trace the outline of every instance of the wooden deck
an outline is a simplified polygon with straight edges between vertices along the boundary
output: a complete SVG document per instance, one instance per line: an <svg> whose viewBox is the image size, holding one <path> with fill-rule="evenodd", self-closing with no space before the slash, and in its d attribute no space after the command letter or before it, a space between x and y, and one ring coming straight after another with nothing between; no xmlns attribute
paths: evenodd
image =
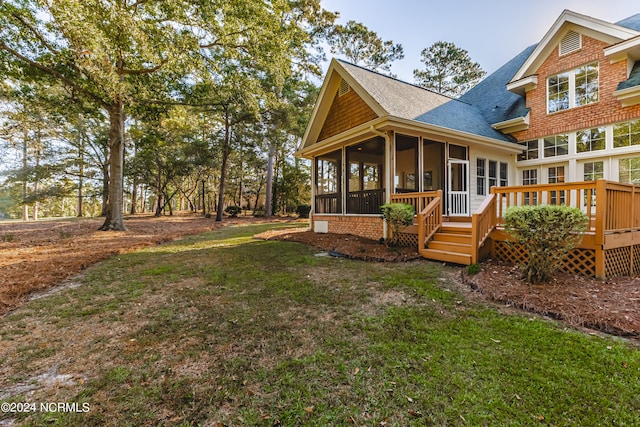
<svg viewBox="0 0 640 427"><path fill-rule="evenodd" d="M514 263L523 261L529 255L515 245L507 243L512 240L504 231L504 214L510 206L553 204L565 204L582 210L589 219L589 226L581 245L569 255L563 267L566 271L604 278L626 275L640 275L640 186L602 180L586 182L524 186L494 187L479 209L465 222L449 221L442 214L442 191L392 195L392 201L412 204L418 213L416 226L404 231L417 234L418 250L422 256L429 259L467 265L476 263L488 256Z"/></svg>

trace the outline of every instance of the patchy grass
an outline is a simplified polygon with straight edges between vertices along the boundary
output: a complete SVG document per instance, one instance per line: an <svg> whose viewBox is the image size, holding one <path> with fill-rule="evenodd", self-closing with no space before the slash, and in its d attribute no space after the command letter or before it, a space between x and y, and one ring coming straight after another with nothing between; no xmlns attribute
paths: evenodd
<svg viewBox="0 0 640 427"><path fill-rule="evenodd" d="M29 303L0 321L0 398L5 402L73 402L90 404L90 412L0 413L0 420L12 419L25 425L291 425L582 425L638 425L640 421L640 352L624 341L587 335L542 318L505 314L463 296L440 265L422 261L407 263L371 263L315 256L314 249L291 242L255 241L250 237L274 225L226 228L109 259L77 279L82 285Z"/></svg>

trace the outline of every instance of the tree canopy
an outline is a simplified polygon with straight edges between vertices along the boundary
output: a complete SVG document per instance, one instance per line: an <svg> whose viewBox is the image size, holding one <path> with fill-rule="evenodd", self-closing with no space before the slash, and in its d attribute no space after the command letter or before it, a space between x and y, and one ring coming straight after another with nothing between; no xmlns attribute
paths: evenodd
<svg viewBox="0 0 640 427"><path fill-rule="evenodd" d="M371 30L361 23L351 20L345 25L336 25L328 36L328 40L332 53L344 55L349 61L357 65L362 65L370 70L390 73L392 61L404 58L404 52L401 44L394 44L393 41L385 41L380 38L377 33Z"/></svg>
<svg viewBox="0 0 640 427"><path fill-rule="evenodd" d="M257 122L260 109L265 108L261 80L268 78L277 89L293 76L302 80L307 73L318 74L320 56L314 48L332 25L335 15L322 9L319 0L258 2L254 0L215 0L204 2L196 0L62 0L51 2L32 0L2 0L0 4L0 72L3 84L36 80L64 87L68 103L88 102L102 109L108 122L109 134L106 157L109 161L109 169L102 171L108 186L106 217L102 229L125 229L122 216L125 170L127 120L145 117L145 125L152 123L147 110L168 113L178 105L191 107L195 116L207 110L209 120L216 122L217 126L199 126L219 136L226 133L222 150L227 157L234 124L245 120ZM162 138L147 138L141 156L154 144L161 148L171 134L163 131L163 119L159 117L149 135L162 135ZM219 184L220 204L224 199L224 166ZM143 176L132 169L135 182ZM187 124L197 127L199 123L187 120Z"/></svg>
<svg viewBox="0 0 640 427"><path fill-rule="evenodd" d="M421 55L425 68L421 70L415 69L413 73L417 85L454 98L462 95L478 83L486 74L478 62L473 62L467 51L458 47L452 42L439 41L429 47L422 50Z"/></svg>

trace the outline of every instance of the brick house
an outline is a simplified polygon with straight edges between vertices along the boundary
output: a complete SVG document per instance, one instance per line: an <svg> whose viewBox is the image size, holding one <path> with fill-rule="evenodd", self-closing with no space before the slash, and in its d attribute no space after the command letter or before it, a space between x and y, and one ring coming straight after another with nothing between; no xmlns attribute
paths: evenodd
<svg viewBox="0 0 640 427"><path fill-rule="evenodd" d="M342 61L332 60L298 154L311 160L313 176L311 226L315 232L351 233L379 240L389 232L380 216L380 205L395 201L413 204L417 211L416 224L404 230L402 240L417 245L424 258L471 265L488 254L515 262L525 255L503 243L509 238L501 230L502 213L508 206L526 204L566 204L580 208L592 219L583 243L565 262L566 270L600 276L640 273L640 189L633 184L640 183L640 13L615 24L565 10L539 43L526 49L458 99L452 99Z"/></svg>

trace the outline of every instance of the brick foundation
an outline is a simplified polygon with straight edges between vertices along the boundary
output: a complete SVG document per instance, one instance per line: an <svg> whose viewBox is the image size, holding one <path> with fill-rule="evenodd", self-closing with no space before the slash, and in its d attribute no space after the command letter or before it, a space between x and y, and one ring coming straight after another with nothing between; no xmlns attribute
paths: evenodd
<svg viewBox="0 0 640 427"><path fill-rule="evenodd" d="M384 225L382 217L370 216L353 216L331 215L314 215L312 218L312 230L315 230L315 221L326 221L328 224L328 232L342 234L351 234L375 240L378 240L384 236Z"/></svg>

